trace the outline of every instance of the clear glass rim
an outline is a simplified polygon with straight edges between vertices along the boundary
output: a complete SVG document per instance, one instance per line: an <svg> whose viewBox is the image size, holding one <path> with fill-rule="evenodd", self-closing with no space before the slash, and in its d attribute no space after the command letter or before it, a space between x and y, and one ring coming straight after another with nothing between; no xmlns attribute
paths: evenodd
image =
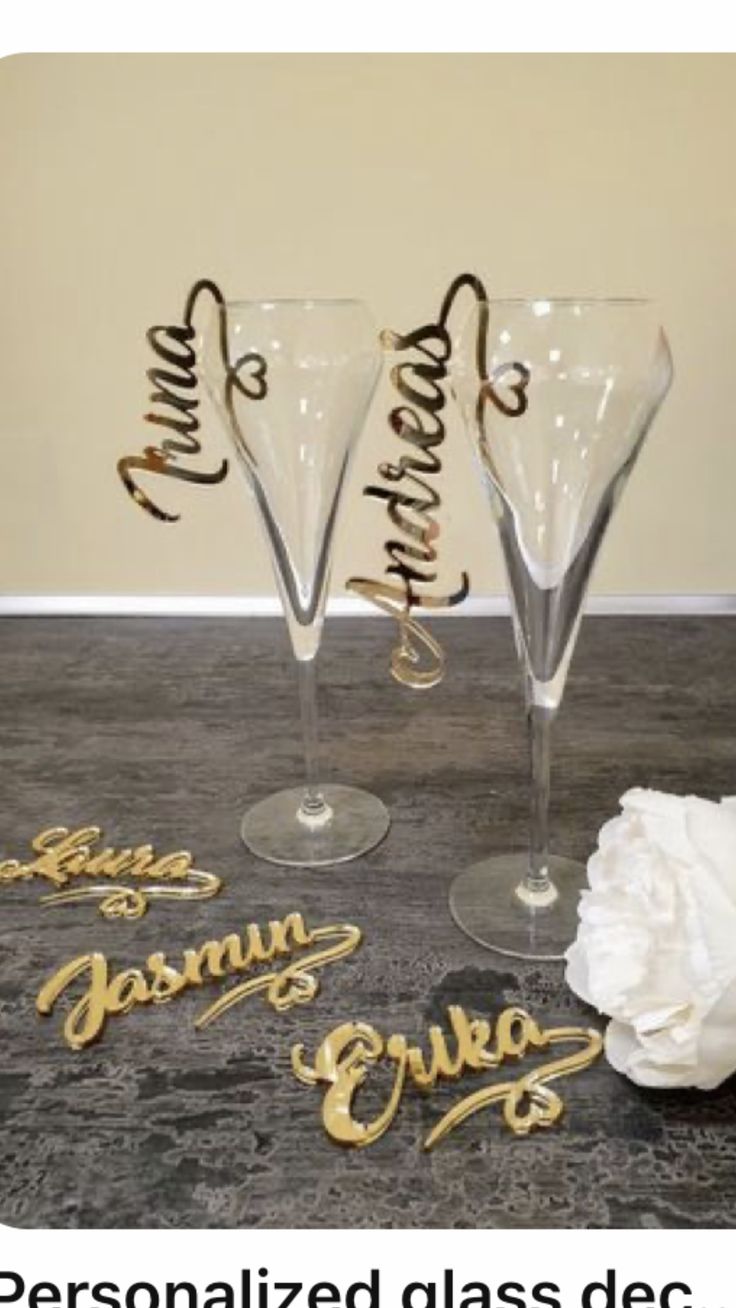
<svg viewBox="0 0 736 1308"><path fill-rule="evenodd" d="M364 306L366 302L356 297L269 297L260 299L254 298L226 299L225 304L227 308L300 306L304 307L339 306Z"/></svg>
<svg viewBox="0 0 736 1308"><path fill-rule="evenodd" d="M575 296L569 296L559 297L542 295L531 297L497 297L493 296L479 299L478 303L506 306L510 305L531 307L541 305L572 307L572 306L639 307L651 306L656 302L648 297L621 296L617 297Z"/></svg>

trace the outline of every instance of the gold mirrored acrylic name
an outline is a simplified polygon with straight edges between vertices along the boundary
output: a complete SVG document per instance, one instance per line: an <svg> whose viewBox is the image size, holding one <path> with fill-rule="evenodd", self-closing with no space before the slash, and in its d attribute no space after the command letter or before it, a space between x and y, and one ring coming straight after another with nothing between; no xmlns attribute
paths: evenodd
<svg viewBox="0 0 736 1308"><path fill-rule="evenodd" d="M363 494L384 502L389 521L389 536L384 547L389 559L383 581L361 577L350 577L346 586L395 618L398 624L398 641L391 655L391 673L396 680L415 689L429 688L443 678L445 662L443 648L415 616L415 610L452 607L462 602L469 593L469 575L464 571L454 592L434 596L425 589L438 581L438 514L442 501L437 482L442 466L439 452L445 439L445 424L442 416L447 400L445 385L453 345L446 321L461 289L470 286L478 298L486 298L481 281L468 273L455 278L443 299L438 320L404 334L385 329L380 336L384 349L402 356L391 369L390 378L400 400L387 415L390 429L403 443L396 457L378 464L379 483L366 486Z"/></svg>
<svg viewBox="0 0 736 1308"><path fill-rule="evenodd" d="M390 672L398 682L415 689L430 688L443 679L446 658L442 646L417 617L417 612L454 607L465 600L471 587L468 573L464 570L454 591L434 595L428 588L437 583L441 469L440 451L446 436L445 410L453 346L449 322L460 296L469 292L479 307L474 355L479 384L478 423L489 403L509 418L519 416L526 407L528 372L521 363L511 363L489 376L486 370L488 299L484 283L473 273L464 273L454 278L443 297L437 320L403 334L387 329L381 333L382 348L399 356L389 373L400 402L388 413L389 428L403 443L393 457L378 464L379 483L366 486L363 494L384 502L389 522L389 535L384 547L389 561L384 571L385 581L353 576L345 585L397 620L399 637L391 656Z"/></svg>
<svg viewBox="0 0 736 1308"><path fill-rule="evenodd" d="M49 1016L61 995L81 979L86 987L64 1020L63 1035L72 1049L79 1050L100 1037L109 1018L127 1013L137 1006L165 1003L206 982L253 971L260 965L285 960L305 950L310 951L290 963L238 982L207 1007L194 1023L199 1030L246 997L261 991L273 1008L280 1012L311 1001L319 992L319 982L313 972L352 953L361 941L361 932L356 926L335 924L308 929L300 912L293 912L263 928L249 923L241 933L233 933L185 951L175 967L162 951L150 954L143 967L112 971L105 954L95 952L79 956L61 967L43 986L37 998L37 1012Z"/></svg>
<svg viewBox="0 0 736 1308"><path fill-rule="evenodd" d="M467 1074L495 1070L507 1061L560 1044L573 1043L581 1048L536 1067L518 1078L481 1087L455 1104L430 1131L423 1143L428 1150L475 1113L497 1102L503 1105L503 1121L514 1134L525 1135L536 1128L553 1126L563 1112L563 1102L548 1083L589 1066L602 1052L602 1035L592 1028L562 1027L543 1030L522 1008L506 1008L496 1020L495 1033L489 1020L470 1018L460 1006L449 1007L451 1041L437 1024L429 1028L429 1056L398 1033L384 1039L374 1027L362 1022L346 1022L332 1030L321 1043L311 1064L306 1061L303 1044L292 1048L292 1067L297 1078L306 1085L326 1087L322 1108L322 1122L329 1136L338 1143L355 1147L367 1146L379 1139L394 1121L403 1095L409 1084L428 1093L441 1081L456 1081ZM360 1121L354 1114L354 1097L367 1080L371 1066L380 1063L392 1066L391 1087L383 1110L369 1122Z"/></svg>
<svg viewBox="0 0 736 1308"><path fill-rule="evenodd" d="M108 919L117 918L137 919L144 915L151 900L206 900L219 892L223 883L217 875L193 868L189 851L181 850L158 857L150 844L118 850L108 847L93 852L93 847L102 837L101 829L93 825L72 831L60 825L42 831L30 843L37 858L25 864L15 859L0 861L0 884L33 879L47 880L56 888L51 894L43 896L39 902L46 907L99 899L99 912ZM81 878L117 882L122 879L137 883L133 885L78 885L65 889L72 882Z"/></svg>
<svg viewBox="0 0 736 1308"><path fill-rule="evenodd" d="M144 420L165 433L159 444L146 446L141 453L128 455L118 460L117 471L127 492L144 511L159 521L177 522L180 515L160 506L139 483L141 473L203 485L215 485L223 481L228 473L228 460L222 460L216 467L201 469L183 461L203 454L198 411L200 403L196 331L194 321L199 302L207 296L218 306L220 313L218 345L224 371L239 390L251 399L262 398L263 390L242 384L245 364L265 370L265 359L253 353L231 362L228 351L226 302L222 291L212 279L202 278L193 285L186 298L182 323L151 326L146 335L157 361L145 374L154 388L148 395L153 408L144 415Z"/></svg>

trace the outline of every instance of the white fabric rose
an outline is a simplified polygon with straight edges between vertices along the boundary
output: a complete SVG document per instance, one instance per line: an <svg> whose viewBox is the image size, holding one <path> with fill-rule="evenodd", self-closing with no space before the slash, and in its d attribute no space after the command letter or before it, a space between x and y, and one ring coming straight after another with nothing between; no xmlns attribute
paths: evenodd
<svg viewBox="0 0 736 1308"><path fill-rule="evenodd" d="M736 1070L736 797L714 802L691 796L683 797L633 788L620 799L622 813L602 826L597 849L588 862L589 890L582 892L577 938L567 952L566 981L579 996L612 1019L605 1034L605 1052L612 1066L642 1086L715 1088Z"/></svg>

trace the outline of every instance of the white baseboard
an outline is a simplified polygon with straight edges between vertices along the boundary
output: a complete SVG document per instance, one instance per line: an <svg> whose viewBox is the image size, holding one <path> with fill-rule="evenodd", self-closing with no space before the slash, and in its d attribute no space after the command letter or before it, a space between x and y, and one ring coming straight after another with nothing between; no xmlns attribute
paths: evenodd
<svg viewBox="0 0 736 1308"><path fill-rule="evenodd" d="M235 597L231 596L37 595L0 596L0 616L158 616L185 617L272 616L281 614L281 603L276 596ZM736 594L653 594L593 596L587 600L586 611L595 615L736 615ZM457 608L436 614L425 613L423 617L508 615L509 601L503 594L484 597L471 597ZM329 600L328 614L334 616L376 616L377 610L366 601L355 597L340 596Z"/></svg>

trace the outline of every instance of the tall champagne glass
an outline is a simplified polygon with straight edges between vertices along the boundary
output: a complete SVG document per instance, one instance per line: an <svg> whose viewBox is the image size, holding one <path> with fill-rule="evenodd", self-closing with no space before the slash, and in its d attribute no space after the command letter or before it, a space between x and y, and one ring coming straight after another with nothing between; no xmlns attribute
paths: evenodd
<svg viewBox="0 0 736 1308"><path fill-rule="evenodd" d="M381 359L377 333L365 306L357 300L272 300L229 302L215 308L201 348L202 372L256 504L270 552L298 669L305 762L304 783L260 801L246 813L241 825L242 840L256 854L275 863L318 867L353 859L376 845L386 834L390 817L379 798L351 786L321 784L318 759L315 669L325 612L335 527L348 467L379 376Z"/></svg>
<svg viewBox="0 0 736 1308"><path fill-rule="evenodd" d="M549 852L550 730L561 701L593 565L613 511L672 378L671 354L652 303L636 300L479 301L456 339L452 367L453 388L471 438L499 533L505 563L516 644L523 672L531 758L529 853L496 853L462 872L452 884L450 903L455 921L476 941L501 953L527 958L560 959L576 934L578 897L585 880L585 866Z"/></svg>

